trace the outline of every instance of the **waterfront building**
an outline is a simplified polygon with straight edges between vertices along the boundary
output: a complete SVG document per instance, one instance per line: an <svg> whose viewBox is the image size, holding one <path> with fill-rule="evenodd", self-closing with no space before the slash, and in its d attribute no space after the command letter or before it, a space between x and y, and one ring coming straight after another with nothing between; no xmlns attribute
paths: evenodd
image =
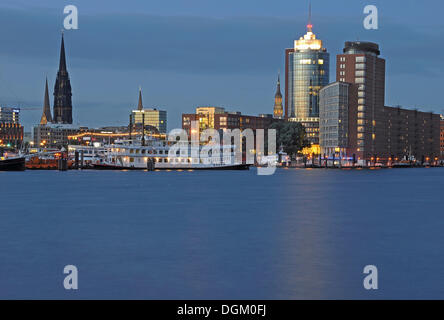
<svg viewBox="0 0 444 320"><path fill-rule="evenodd" d="M60 55L59 68L54 88L54 111L53 122L57 124L73 124L72 113L72 93L69 75L67 69L65 53L64 39L63 32L62 34Z"/></svg>
<svg viewBox="0 0 444 320"><path fill-rule="evenodd" d="M273 116L278 119L282 119L284 115L283 114L283 106L282 101L283 101L281 92L280 83L280 76L278 75L277 87L276 89L274 107L273 112Z"/></svg>
<svg viewBox="0 0 444 320"><path fill-rule="evenodd" d="M191 127L191 121L198 121L200 131L207 129L215 129L221 132L227 129L233 130L234 129L241 129L239 130L252 129L254 133L256 129L268 129L274 122L283 120L274 118L272 115L266 115L264 114L257 116L244 115L240 112L227 112L224 108L218 107L198 107L195 114L182 114L182 127L188 134L190 137Z"/></svg>
<svg viewBox="0 0 444 320"><path fill-rule="evenodd" d="M441 115L440 118L440 154L441 160L444 160L444 115Z"/></svg>
<svg viewBox="0 0 444 320"><path fill-rule="evenodd" d="M68 145L69 141L68 137L79 133L82 130L79 128L69 124L55 124L47 123L49 124L35 126L33 131L34 141L34 147L51 148L56 148L65 147Z"/></svg>
<svg viewBox="0 0 444 320"><path fill-rule="evenodd" d="M131 122L134 128L141 127L143 123L145 123L145 127L149 126L155 128L159 133L164 134L167 132L167 112L163 110L158 110L157 108L147 109L143 108L142 97L142 93L140 88L139 93L139 98L138 105L137 109L132 111L131 116Z"/></svg>
<svg viewBox="0 0 444 320"><path fill-rule="evenodd" d="M336 81L352 83L357 90L357 99L353 99L350 109L351 113L349 131L350 140L349 149L359 159L369 159L376 157L382 157L386 156L384 149L386 145L383 129L385 125L384 110L385 88L385 60L379 57L380 53L379 47L376 43L356 41L354 42L345 42L345 46L343 50L343 54L337 55L336 64Z"/></svg>
<svg viewBox="0 0 444 320"><path fill-rule="evenodd" d="M440 123L439 115L396 107L384 106L385 84L385 60L378 57L380 53L378 44L367 42L345 42L344 53L337 56L336 81L320 90L320 138L321 154L352 157L360 163L394 161L413 157L419 161L425 161L436 160L440 153L439 138Z"/></svg>
<svg viewBox="0 0 444 320"><path fill-rule="evenodd" d="M19 124L20 122L20 109L18 108L4 107L0 107L0 123L4 123Z"/></svg>
<svg viewBox="0 0 444 320"><path fill-rule="evenodd" d="M307 33L298 40L295 40L293 48L286 49L285 54L285 118L291 121L300 122L306 129L307 137L310 143L315 144L319 144L319 90L329 83L329 54L323 46L322 40L317 39L312 29L311 18L307 26Z"/></svg>
<svg viewBox="0 0 444 320"><path fill-rule="evenodd" d="M24 131L23 126L20 125L20 108L0 107L0 146L5 147L19 147L23 144Z"/></svg>
<svg viewBox="0 0 444 320"><path fill-rule="evenodd" d="M392 160L407 158L413 156L416 160L428 162L438 160L440 155L440 142L439 138L440 132L440 115L429 112L421 112L417 110L411 110L398 107L391 107L385 106L384 111L385 122L383 125L384 140L386 144L386 157L382 156L381 158L388 158ZM379 151L376 156L384 153Z"/></svg>
<svg viewBox="0 0 444 320"><path fill-rule="evenodd" d="M198 116L199 122L199 127L200 131L202 131L209 128L215 128L216 124L215 123L215 118L217 114L223 114L225 113L225 109L221 107L209 106L201 106L196 108L196 115L200 115Z"/></svg>
<svg viewBox="0 0 444 320"><path fill-rule="evenodd" d="M320 91L320 137L320 151L323 155L340 157L342 156L346 156L349 146L349 115L353 118L353 114L350 109L353 105L352 101L354 97L352 84L344 82L335 82L324 87Z"/></svg>
<svg viewBox="0 0 444 320"><path fill-rule="evenodd" d="M142 134L141 127L134 131L134 130L130 132L128 126L115 126L111 127L105 127L93 129L84 128L80 128L79 131L72 135L68 136L69 145L81 145L88 146L93 145L96 143L111 144L118 140L128 140L131 134L132 139L137 137L141 137ZM147 125L145 131L145 136L159 139L164 140L166 139L166 134L160 134L156 128L152 128L151 131Z"/></svg>
<svg viewBox="0 0 444 320"><path fill-rule="evenodd" d="M11 147L20 148L23 142L24 134L24 128L19 123L7 122L0 122L0 147Z"/></svg>

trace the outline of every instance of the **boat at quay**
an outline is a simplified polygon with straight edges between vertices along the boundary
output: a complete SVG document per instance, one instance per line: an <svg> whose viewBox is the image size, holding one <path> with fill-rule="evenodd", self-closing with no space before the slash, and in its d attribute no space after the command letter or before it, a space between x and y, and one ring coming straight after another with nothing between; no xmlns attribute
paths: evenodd
<svg viewBox="0 0 444 320"><path fill-rule="evenodd" d="M6 157L8 158L2 157L0 159L0 171L24 171L25 169L25 164L26 160L25 157L21 156L16 156L12 157Z"/></svg>
<svg viewBox="0 0 444 320"><path fill-rule="evenodd" d="M235 162L234 146L228 145L215 147L219 150L219 155L214 157L212 155L211 145L204 146L198 145L194 146L189 142L182 142L168 141L149 138L145 140L116 140L113 144L90 146L89 147L70 145L69 148L70 156L80 160L76 161L74 167L87 167L100 170L146 170L150 171L157 170L248 170L250 166L249 164ZM174 143L177 148L175 155L168 154ZM208 152L200 152L206 147L208 148Z"/></svg>

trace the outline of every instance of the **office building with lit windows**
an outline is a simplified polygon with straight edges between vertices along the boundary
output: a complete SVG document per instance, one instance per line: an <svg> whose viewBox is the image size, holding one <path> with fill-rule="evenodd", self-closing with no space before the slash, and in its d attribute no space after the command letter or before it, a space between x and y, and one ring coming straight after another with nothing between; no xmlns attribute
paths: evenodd
<svg viewBox="0 0 444 320"><path fill-rule="evenodd" d="M316 38L316 36L313 32L311 22L307 26L307 33L298 40L294 40L294 47L290 49L286 49L285 56L285 118L289 121L299 122L305 127L308 140L313 144L319 144L319 90L329 83L329 54L322 44L322 40Z"/></svg>
<svg viewBox="0 0 444 320"><path fill-rule="evenodd" d="M23 144L24 128L20 124L20 109L16 108L4 107L0 107L0 146L7 147L19 147Z"/></svg>
<svg viewBox="0 0 444 320"><path fill-rule="evenodd" d="M319 108L320 106L320 148L321 154L330 157L334 156L341 157L347 156L349 145L349 121L354 121L354 116L356 113L353 109L354 104L353 100L357 96L353 91L354 88L352 84L344 82L335 82L322 88L319 93L320 99Z"/></svg>
<svg viewBox="0 0 444 320"><path fill-rule="evenodd" d="M385 60L379 57L380 53L378 44L367 42L345 42L344 53L337 56L336 82L324 87L320 91L320 142L321 152L329 156L342 157L352 157L359 163L363 164L395 161L413 157L418 161L437 161L440 154L439 138L440 126L440 120L439 115L428 112L424 112L396 107L389 107L384 105L385 93Z"/></svg>
<svg viewBox="0 0 444 320"><path fill-rule="evenodd" d="M143 90L139 89L139 97L137 110L134 110L131 112L130 119L133 128L141 127L144 122L145 127L150 127L159 132L157 133L165 134L167 131L167 112L163 110L158 110L157 108L147 109L143 108L142 97L142 91Z"/></svg>
<svg viewBox="0 0 444 320"><path fill-rule="evenodd" d="M252 129L255 134L256 129L268 129L274 122L283 121L285 120L275 118L271 115L263 114L258 116L244 115L239 112L229 112L224 110L226 109L219 107L196 107L196 113L192 114L182 114L182 128L186 131L189 136L191 136L191 127L193 121L197 121L199 125L199 131L201 132L206 129L215 129L221 132L228 129L230 130L237 129L243 130L248 129Z"/></svg>
<svg viewBox="0 0 444 320"><path fill-rule="evenodd" d="M16 108L4 107L0 107L0 123L7 123L16 124L20 123L20 109Z"/></svg>
<svg viewBox="0 0 444 320"><path fill-rule="evenodd" d="M154 108L152 109L133 110L131 115L132 119L132 122L135 127L142 125L144 120L145 126L149 126L153 127L157 129L159 133L165 134L167 131L167 113L168 112Z"/></svg>
<svg viewBox="0 0 444 320"><path fill-rule="evenodd" d="M351 152L359 159L367 159L384 156L385 139L384 132L385 70L385 60L379 57L380 53L378 45L374 43L357 41L355 42L346 42L343 50L343 54L337 55L336 64L336 80L340 82L346 82L352 84L357 90L357 98L350 107L354 118L350 119L350 125L349 129L350 141L349 147Z"/></svg>

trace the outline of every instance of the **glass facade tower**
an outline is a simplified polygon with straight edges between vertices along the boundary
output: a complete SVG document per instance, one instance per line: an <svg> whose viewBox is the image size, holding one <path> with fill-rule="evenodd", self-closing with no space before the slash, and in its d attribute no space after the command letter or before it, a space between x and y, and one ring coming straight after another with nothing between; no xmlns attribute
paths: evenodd
<svg viewBox="0 0 444 320"><path fill-rule="evenodd" d="M322 47L322 40L317 39L315 34L312 31L312 26L309 22L307 26L307 33L298 40L294 40L294 47L286 50L286 90L285 113L288 120L302 123L306 128L308 139L312 144L319 144L319 90L329 83L329 54L326 49Z"/></svg>

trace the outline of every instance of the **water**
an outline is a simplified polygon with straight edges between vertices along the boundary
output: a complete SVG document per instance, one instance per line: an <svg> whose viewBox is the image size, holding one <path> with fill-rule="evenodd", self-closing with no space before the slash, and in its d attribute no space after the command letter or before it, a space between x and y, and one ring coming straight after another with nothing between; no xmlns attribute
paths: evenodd
<svg viewBox="0 0 444 320"><path fill-rule="evenodd" d="M345 170L303 169L278 170L273 176L256 176L256 170L233 172L109 172L87 171L80 172L32 171L21 173L0 172L0 298L44 298L229 299L298 299L444 298L444 209L443 191L444 168L424 169ZM63 267L69 264L77 265L79 272L79 291L66 291L63 287ZM363 289L363 267L369 264L377 265L379 272L379 290L369 291Z"/></svg>

